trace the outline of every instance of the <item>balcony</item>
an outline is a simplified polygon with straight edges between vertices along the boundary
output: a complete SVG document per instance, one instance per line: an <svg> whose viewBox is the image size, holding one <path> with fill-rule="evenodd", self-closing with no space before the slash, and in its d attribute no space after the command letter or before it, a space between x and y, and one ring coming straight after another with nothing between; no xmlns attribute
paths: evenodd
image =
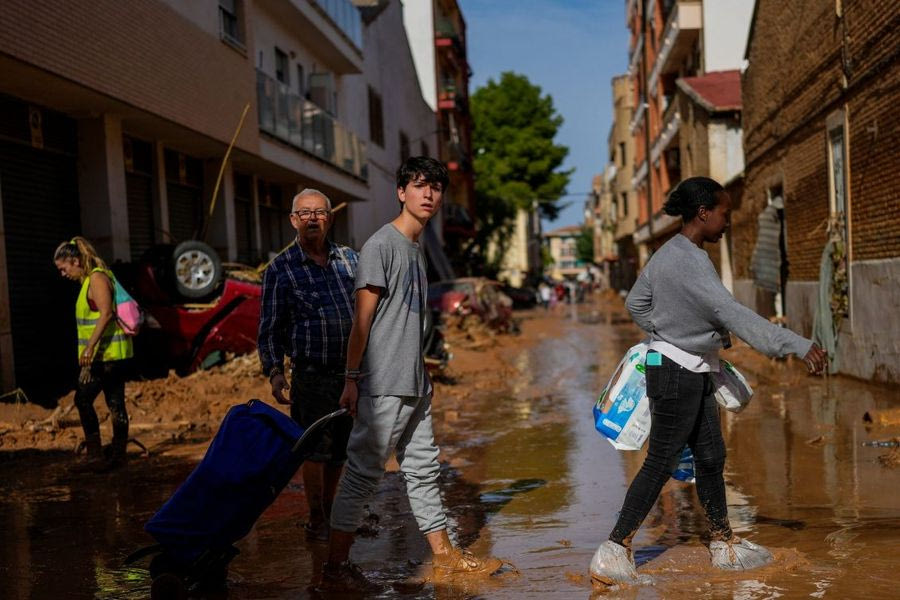
<svg viewBox="0 0 900 600"><path fill-rule="evenodd" d="M685 56L689 55L699 36L702 26L702 7L701 2L693 1L678 1L673 4L667 20L659 50L648 80L648 86L651 94L655 93L657 83L661 74L675 72Z"/></svg>
<svg viewBox="0 0 900 600"><path fill-rule="evenodd" d="M663 126L661 131L654 141L651 150L651 162L654 163L673 141L676 141L680 129L681 119L681 115L676 102L670 102L663 115Z"/></svg>
<svg viewBox="0 0 900 600"><path fill-rule="evenodd" d="M361 73L363 69L362 41L362 19L359 11L350 0L270 0L255 3L255 10L266 14L281 27L290 32L295 32L295 37L314 53L317 61L327 65L328 69L339 75Z"/></svg>
<svg viewBox="0 0 900 600"><path fill-rule="evenodd" d="M631 183L631 187L634 188L638 187L646 178L648 174L648 164L645 159L640 165L632 178Z"/></svg>
<svg viewBox="0 0 900 600"><path fill-rule="evenodd" d="M451 110L463 114L468 113L468 107L466 97L460 93L455 85L445 85L440 90L438 96L438 108L441 110Z"/></svg>
<svg viewBox="0 0 900 600"><path fill-rule="evenodd" d="M642 33L638 38L637 42L629 57L629 65L628 70L629 74L634 75L637 71L643 49L644 37Z"/></svg>
<svg viewBox="0 0 900 600"><path fill-rule="evenodd" d="M360 12L352 2L348 0L312 0L313 4L317 5L349 40L354 44L356 48L361 50L363 45L362 38L362 21Z"/></svg>
<svg viewBox="0 0 900 600"><path fill-rule="evenodd" d="M633 135L638 127L643 123L644 114L647 109L647 104L645 99L642 97L638 99L638 104L631 121L629 125L629 132Z"/></svg>
<svg viewBox="0 0 900 600"><path fill-rule="evenodd" d="M260 130L298 149L306 152L360 179L367 180L366 144L353 132L316 104L292 93L289 88L261 71L257 71L257 92L259 125Z"/></svg>

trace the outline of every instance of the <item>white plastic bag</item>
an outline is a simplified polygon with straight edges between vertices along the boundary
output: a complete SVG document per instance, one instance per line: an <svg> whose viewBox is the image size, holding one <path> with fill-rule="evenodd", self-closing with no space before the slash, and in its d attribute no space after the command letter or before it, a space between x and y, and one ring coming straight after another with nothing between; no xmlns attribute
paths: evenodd
<svg viewBox="0 0 900 600"><path fill-rule="evenodd" d="M619 363L612 376L600 395L593 409L595 428L616 448L622 450L640 450L649 435L651 415L646 391L645 370L645 359L649 344L644 341L629 349Z"/></svg>
<svg viewBox="0 0 900 600"><path fill-rule="evenodd" d="M752 397L753 391L741 373L730 363L723 359L720 363L720 370L711 374L715 388L715 397L719 404L729 411L737 413L744 409Z"/></svg>

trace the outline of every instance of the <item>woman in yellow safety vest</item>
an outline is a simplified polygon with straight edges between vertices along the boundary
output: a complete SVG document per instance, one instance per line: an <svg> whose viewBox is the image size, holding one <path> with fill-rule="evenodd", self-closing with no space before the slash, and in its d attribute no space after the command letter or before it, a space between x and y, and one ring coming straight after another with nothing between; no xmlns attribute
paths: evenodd
<svg viewBox="0 0 900 600"><path fill-rule="evenodd" d="M129 422L125 404L125 361L133 356L133 343L117 322L115 308L114 276L89 242L81 236L59 244L54 255L55 265L63 277L81 283L81 288L75 306L78 341L78 358L81 370L74 400L84 430L87 459L82 465L76 466L76 470L102 471L117 467L125 461ZM110 412L113 428L111 451L108 458L103 456L98 419L93 404L100 391L104 391L104 397Z"/></svg>

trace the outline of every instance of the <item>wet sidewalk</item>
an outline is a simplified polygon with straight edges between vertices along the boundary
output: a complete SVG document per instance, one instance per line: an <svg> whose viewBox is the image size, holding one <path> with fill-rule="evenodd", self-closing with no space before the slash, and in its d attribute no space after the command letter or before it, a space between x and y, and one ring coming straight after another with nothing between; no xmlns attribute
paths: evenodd
<svg viewBox="0 0 900 600"><path fill-rule="evenodd" d="M590 410L597 393L624 350L641 337L617 305L564 306L560 313L526 313L522 337L484 352L484 367L472 369L454 385L438 385L434 408L435 428L444 463L443 486L454 538L477 553L490 553L512 562L519 569L470 587L416 583L415 578L429 558L424 540L416 530L398 473L389 472L372 506L376 536L359 539L353 550L354 560L383 583L407 582L382 597L423 598L588 598L594 595L586 572L591 554L611 529L629 481L641 464L641 453L618 453L594 431ZM729 575L710 568L703 540L705 525L692 485L670 481L635 541L640 569L656 578L653 586L611 591L605 596L620 598L895 598L900 534L900 470L884 467L878 459L886 449L862 447L862 441L889 438L900 433L889 427L870 429L862 420L863 413L900 406L900 395L894 390L850 380L808 378L801 363L773 362L740 348L729 355L748 375L757 394L744 414L723 416L723 431L729 451L726 472L731 520L737 532L772 548L778 560L763 570ZM64 471L69 458L59 453L37 452L11 460L0 453L0 599L19 600L27 598L147 598L150 590L146 570L120 567L121 557L151 541L140 528L191 470L192 462L172 455L133 461L127 470L107 475L73 476ZM302 539L302 489L294 480L243 542L230 571L228 599L303 598L325 550Z"/></svg>

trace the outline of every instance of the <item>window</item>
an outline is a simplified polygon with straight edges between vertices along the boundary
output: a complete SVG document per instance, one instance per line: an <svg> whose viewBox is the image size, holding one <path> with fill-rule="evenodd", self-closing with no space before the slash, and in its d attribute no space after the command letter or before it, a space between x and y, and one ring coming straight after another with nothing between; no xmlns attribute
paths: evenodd
<svg viewBox="0 0 900 600"><path fill-rule="evenodd" d="M624 167L626 164L627 157L626 156L626 144L623 142L619 142L619 149L620 165Z"/></svg>
<svg viewBox="0 0 900 600"><path fill-rule="evenodd" d="M410 154L410 144L408 136L401 130L399 134L400 158L401 162L409 158Z"/></svg>
<svg viewBox="0 0 900 600"><path fill-rule="evenodd" d="M219 0L219 13L220 35L221 39L226 42L243 50L244 48L243 40L244 38L240 20L239 5L239 0Z"/></svg>
<svg viewBox="0 0 900 600"><path fill-rule="evenodd" d="M380 147L384 148L384 131L382 101L381 96L374 91L370 86L368 92L369 120L370 132L369 136L371 141Z"/></svg>
<svg viewBox="0 0 900 600"><path fill-rule="evenodd" d="M623 216L628 216L628 198L627 193L622 193L621 196L621 204L623 208Z"/></svg>
<svg viewBox="0 0 900 600"><path fill-rule="evenodd" d="M301 97L305 97L306 90L305 89L305 77L304 68L302 64L297 64L297 85L298 95Z"/></svg>
<svg viewBox="0 0 900 600"><path fill-rule="evenodd" d="M276 79L280 82L286 85L289 85L289 71L288 56L276 46L275 51L275 63Z"/></svg>

